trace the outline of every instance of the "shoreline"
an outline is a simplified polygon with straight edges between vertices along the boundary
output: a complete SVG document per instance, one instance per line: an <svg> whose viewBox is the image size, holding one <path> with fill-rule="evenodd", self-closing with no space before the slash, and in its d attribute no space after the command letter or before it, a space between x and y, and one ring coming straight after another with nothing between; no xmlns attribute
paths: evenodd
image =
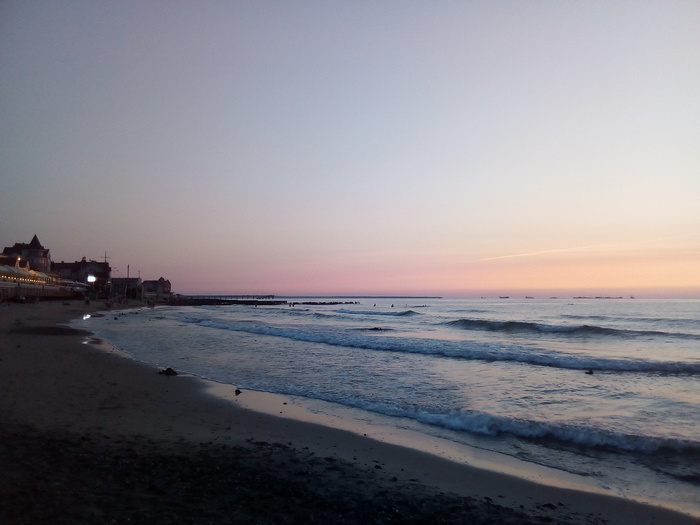
<svg viewBox="0 0 700 525"><path fill-rule="evenodd" d="M282 397L245 391L239 396L221 395L220 386L194 376L182 375L171 377L157 375L157 368L117 355L105 341L97 341L87 332L55 328L88 313L105 310L103 305L61 301L5 306L0 311L0 333L5 342L0 349L0 416L4 427L0 452L4 456L13 448L8 442L24 436L28 443L42 443L59 438L101 450L121 451L125 442L137 452L132 459L135 464L176 448L179 456L191 457L204 447L211 457L204 464L221 464L233 459L253 458L252 471L274 476L280 482L314 487L306 511L310 517L329 510L323 503L323 490L338 489L331 498L345 510L345 517L353 515L348 502L364 501L347 524L367 520L368 515L384 516L381 505L422 501L427 513L450 509L455 523L469 515L475 522L538 523L549 520L571 523L660 523L697 524L697 517L616 497L543 485L505 474L458 463L410 448L376 440L345 430L291 418L294 406L275 407ZM271 500L257 503L259 512L277 509L268 523L285 522L284 515L302 516L297 497L283 496L270 487L265 494ZM107 506L119 510L126 502L111 493ZM268 398L268 413L251 408ZM0 501L8 496L6 483L0 483ZM169 504L164 497L156 505ZM253 520L255 507L247 511ZM119 309L107 315L120 316ZM33 461L28 453L22 461ZM409 516L419 516L414 508Z"/></svg>

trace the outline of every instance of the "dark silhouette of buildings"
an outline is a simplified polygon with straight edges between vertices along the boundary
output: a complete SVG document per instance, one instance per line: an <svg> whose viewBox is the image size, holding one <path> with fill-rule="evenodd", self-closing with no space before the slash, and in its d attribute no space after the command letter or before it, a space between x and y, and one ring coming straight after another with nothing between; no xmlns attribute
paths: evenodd
<svg viewBox="0 0 700 525"><path fill-rule="evenodd" d="M140 300L143 296L143 283L139 277L130 277L126 278L111 278L111 292L112 296L129 299L135 299Z"/></svg>
<svg viewBox="0 0 700 525"><path fill-rule="evenodd" d="M144 300L148 299L152 299L159 302L170 298L171 294L171 282L161 277L157 280L153 280L143 281L143 296Z"/></svg>
<svg viewBox="0 0 700 525"><path fill-rule="evenodd" d="M51 260L50 250L43 246L35 234L30 243L17 243L4 249L0 255L0 286L3 296L10 294L9 289L15 295L25 294L38 297L52 295L59 295L64 291L72 292L76 290L97 297L107 298L111 296L127 299L142 299L154 302L168 302L171 297L171 282L161 277L157 280L143 281L139 278L111 278L111 268L106 261L107 257L105 252L105 263L83 258L79 261L71 262L55 262ZM57 288L51 290L47 287Z"/></svg>
<svg viewBox="0 0 700 525"><path fill-rule="evenodd" d="M17 266L23 269L46 273L51 272L51 259L50 250L43 247L35 234L30 243L16 243L10 247L5 247L2 253L4 262L3 264L12 263L7 266Z"/></svg>
<svg viewBox="0 0 700 525"><path fill-rule="evenodd" d="M92 291L102 295L108 292L110 286L111 268L108 263L91 260L89 262L84 256L81 261L69 262L52 263L52 271L58 275L60 279L74 281L91 285Z"/></svg>

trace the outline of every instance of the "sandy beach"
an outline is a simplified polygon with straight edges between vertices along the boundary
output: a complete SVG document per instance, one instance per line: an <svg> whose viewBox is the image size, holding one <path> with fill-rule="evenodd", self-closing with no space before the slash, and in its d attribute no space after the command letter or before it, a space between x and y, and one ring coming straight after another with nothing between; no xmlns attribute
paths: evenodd
<svg viewBox="0 0 700 525"><path fill-rule="evenodd" d="M0 304L0 523L465 523L698 524L699 518L618 498L537 484L515 477L456 463L419 451L370 439L360 434L294 419L283 398L246 391L226 399L212 394L211 383L185 374L166 376L153 367L127 358L88 332L66 327L65 322L102 311L107 322L121 313L104 311L104 304L56 301L34 304ZM252 409L257 403L268 404L265 411Z"/></svg>

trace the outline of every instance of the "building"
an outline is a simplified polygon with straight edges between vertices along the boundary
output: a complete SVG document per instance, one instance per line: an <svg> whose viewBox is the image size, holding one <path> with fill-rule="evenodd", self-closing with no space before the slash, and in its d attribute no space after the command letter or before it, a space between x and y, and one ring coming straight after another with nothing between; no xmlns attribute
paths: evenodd
<svg viewBox="0 0 700 525"><path fill-rule="evenodd" d="M17 255L8 255L0 254L0 265L13 267L20 268L20 263L25 261L21 261L21 256Z"/></svg>
<svg viewBox="0 0 700 525"><path fill-rule="evenodd" d="M4 259L15 259L15 264L7 264L30 270L45 273L51 272L51 259L50 250L43 247L35 234L30 243L16 243L10 247L5 247L2 253Z"/></svg>
<svg viewBox="0 0 700 525"><path fill-rule="evenodd" d="M99 262L92 260L88 261L84 256L81 261L69 262L52 262L52 269L61 279L90 284L92 292L99 296L106 296L109 294L110 286L111 268L107 262Z"/></svg>
<svg viewBox="0 0 700 525"><path fill-rule="evenodd" d="M143 296L143 283L139 277L131 277L127 278L111 278L111 295L128 299L133 299L140 300Z"/></svg>
<svg viewBox="0 0 700 525"><path fill-rule="evenodd" d="M158 301L169 300L171 293L171 282L161 277L157 280L153 280L143 281L143 299L146 300L152 299Z"/></svg>

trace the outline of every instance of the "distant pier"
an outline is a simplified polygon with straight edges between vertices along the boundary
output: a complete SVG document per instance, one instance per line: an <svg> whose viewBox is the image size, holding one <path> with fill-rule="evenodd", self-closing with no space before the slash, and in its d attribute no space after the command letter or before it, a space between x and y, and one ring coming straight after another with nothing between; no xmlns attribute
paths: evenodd
<svg viewBox="0 0 700 525"><path fill-rule="evenodd" d="M172 295L168 303L174 305L191 306L214 305L275 305L287 305L291 306L300 305L329 305L360 304L356 301L293 301L276 299L274 295Z"/></svg>
<svg viewBox="0 0 700 525"><path fill-rule="evenodd" d="M276 300L274 295L175 295L170 298L170 304L179 305L195 306L210 305L231 305L235 304L250 305L282 305L288 302L284 300Z"/></svg>

